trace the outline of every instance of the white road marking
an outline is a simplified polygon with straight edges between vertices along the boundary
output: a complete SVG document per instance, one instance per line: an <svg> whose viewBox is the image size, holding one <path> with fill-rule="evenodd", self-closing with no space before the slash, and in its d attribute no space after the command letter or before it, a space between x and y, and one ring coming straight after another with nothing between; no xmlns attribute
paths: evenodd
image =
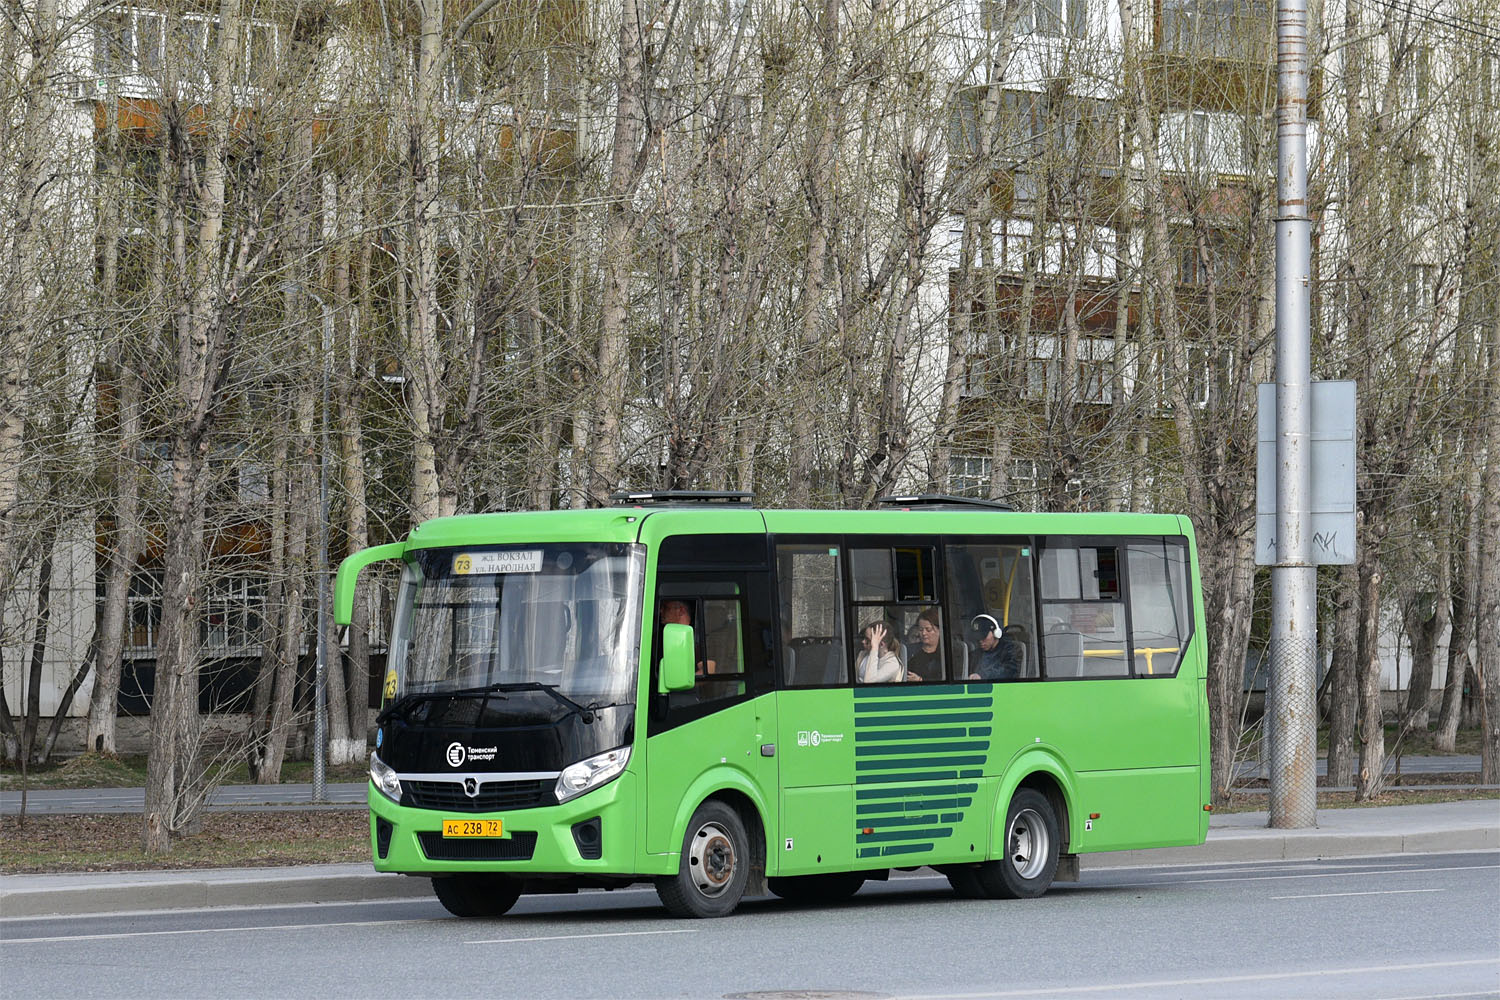
<svg viewBox="0 0 1500 1000"><path fill-rule="evenodd" d="M1496 995L1494 990L1485 990L1474 992L1410 995L1395 997L1372 998L1372 1000L1460 1000L1460 998L1481 997L1488 997L1492 998Z"/></svg>
<svg viewBox="0 0 1500 1000"><path fill-rule="evenodd" d="M1347 896L1361 896L1391 894L1429 893L1447 891L1442 888L1423 888L1419 889L1391 890L1383 890L1335 893L1328 893L1269 897L1273 900L1304 899L1315 898L1327 898Z"/></svg>
<svg viewBox="0 0 1500 1000"><path fill-rule="evenodd" d="M1225 867L1192 868L1180 873L1186 875L1206 875L1242 873L1253 866L1258 870L1272 872L1279 871L1294 872L1314 870L1325 870L1333 866L1319 860L1298 863L1268 864L1257 862L1242 862ZM1361 861L1349 867L1361 869L1409 869L1417 867L1416 862L1382 864L1366 861ZM1107 869L1090 869L1094 871L1102 871ZM1122 868L1114 870L1128 870Z"/></svg>
<svg viewBox="0 0 1500 1000"><path fill-rule="evenodd" d="M231 926L227 927L105 933L101 934L16 938L0 938L0 945L107 940L146 937L222 933L239 933L259 931L304 930L333 927L354 926L358 927L441 922L437 920L392 920L326 922L295 924L251 926Z"/></svg>
<svg viewBox="0 0 1500 1000"><path fill-rule="evenodd" d="M463 942L468 945L482 945L573 940L593 938L605 938L635 936L647 936L673 934L698 933L697 928L649 930L626 932L607 932L567 935L527 937L523 938L489 939Z"/></svg>
<svg viewBox="0 0 1500 1000"><path fill-rule="evenodd" d="M1158 990L1175 987L1280 981L1309 978L1470 967L1481 965L1500 965L1500 958L1481 959L1313 970L1298 972L1271 973L1145 981L1065 987L1047 987L996 992L924 994L901 994L894 1000L975 1000L988 997L1017 997L1120 992L1128 990Z"/></svg>
<svg viewBox="0 0 1500 1000"><path fill-rule="evenodd" d="M1343 870L1331 872L1240 877L1236 878L1199 878L1164 880L1152 882L1126 883L1111 888L1148 888L1169 885L1201 883L1223 883L1249 881L1349 877L1371 875L1383 875L1500 869L1500 865L1476 865L1432 868L1353 870Z"/></svg>

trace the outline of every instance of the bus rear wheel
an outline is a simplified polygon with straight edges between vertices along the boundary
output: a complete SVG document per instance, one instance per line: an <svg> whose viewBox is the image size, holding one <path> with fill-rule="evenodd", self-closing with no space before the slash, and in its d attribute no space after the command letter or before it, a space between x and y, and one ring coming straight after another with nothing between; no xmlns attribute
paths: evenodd
<svg viewBox="0 0 1500 1000"><path fill-rule="evenodd" d="M681 852L678 874L656 878L658 896L667 909L676 916L700 918L721 917L733 912L744 893L752 861L748 838L743 821L735 810L721 801L710 800L699 806L688 825Z"/></svg>
<svg viewBox="0 0 1500 1000"><path fill-rule="evenodd" d="M469 918L495 917L506 913L518 900L521 887L518 880L504 876L485 874L467 874L432 878L432 883L435 894L442 905L454 916Z"/></svg>
<svg viewBox="0 0 1500 1000"><path fill-rule="evenodd" d="M855 895L866 881L865 874L858 872L847 872L768 878L768 887L771 893L789 901L806 903L843 901Z"/></svg>
<svg viewBox="0 0 1500 1000"><path fill-rule="evenodd" d="M1011 899L1034 898L1044 894L1053 882L1057 869L1060 850L1060 839L1057 819L1050 802L1044 795L1034 789L1022 788L1015 793L1008 808L1002 857L973 868L973 877L986 897Z"/></svg>

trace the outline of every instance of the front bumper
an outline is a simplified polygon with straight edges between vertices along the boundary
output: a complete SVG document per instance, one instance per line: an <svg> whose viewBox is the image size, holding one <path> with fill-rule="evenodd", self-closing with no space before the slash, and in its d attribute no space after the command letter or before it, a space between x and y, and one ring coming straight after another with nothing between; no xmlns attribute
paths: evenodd
<svg viewBox="0 0 1500 1000"><path fill-rule="evenodd" d="M406 807L390 800L371 783L367 786L372 857L376 871L409 874L437 874L467 872L512 872L524 875L566 875L583 876L628 875L637 871L636 842L637 793L635 775L627 771L605 785L564 804L495 812L473 813ZM507 844L484 843L471 839L441 841L444 819L478 820L501 819ZM487 845L495 856L523 853L526 840L536 838L527 858L503 861L492 857L475 860L456 860L431 857L423 845L424 835L430 850L435 846L485 854ZM586 859L574 835L574 825L598 817L600 838L597 858ZM389 832L380 830L382 823L389 824Z"/></svg>

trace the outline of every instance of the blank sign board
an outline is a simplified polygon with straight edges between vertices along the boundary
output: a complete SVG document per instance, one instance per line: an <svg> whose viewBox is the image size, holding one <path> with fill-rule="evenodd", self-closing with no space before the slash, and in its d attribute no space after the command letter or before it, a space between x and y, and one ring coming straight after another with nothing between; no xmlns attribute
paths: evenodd
<svg viewBox="0 0 1500 1000"><path fill-rule="evenodd" d="M1352 564L1355 560L1355 440L1356 394L1354 381L1316 381L1311 383L1311 554L1314 565ZM1258 385L1256 564L1276 565L1276 384L1263 383Z"/></svg>

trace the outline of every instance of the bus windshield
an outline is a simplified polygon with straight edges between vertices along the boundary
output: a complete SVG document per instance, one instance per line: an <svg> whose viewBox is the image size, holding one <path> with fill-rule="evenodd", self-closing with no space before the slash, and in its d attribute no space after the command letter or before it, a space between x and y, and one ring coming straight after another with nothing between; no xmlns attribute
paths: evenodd
<svg viewBox="0 0 1500 1000"><path fill-rule="evenodd" d="M386 703L411 695L542 685L576 702L601 706L634 701L645 560L642 546L616 543L556 543L546 544L415 550L403 573L390 643Z"/></svg>

